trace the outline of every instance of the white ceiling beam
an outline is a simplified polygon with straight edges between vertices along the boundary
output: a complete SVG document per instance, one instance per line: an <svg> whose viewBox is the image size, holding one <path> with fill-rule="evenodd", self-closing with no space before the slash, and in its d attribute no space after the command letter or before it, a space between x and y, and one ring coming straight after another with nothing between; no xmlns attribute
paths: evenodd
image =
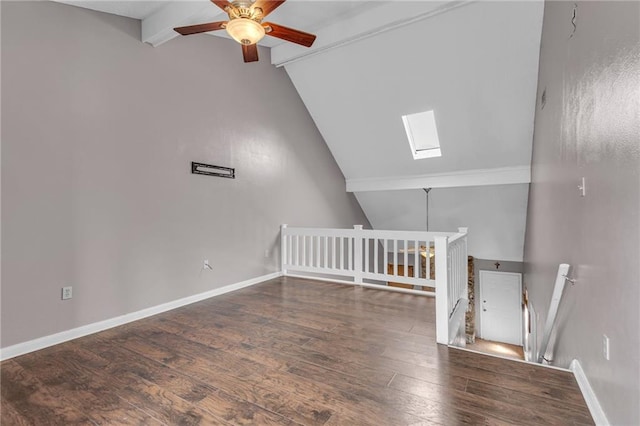
<svg viewBox="0 0 640 426"><path fill-rule="evenodd" d="M391 190L406 190L411 189L465 187L493 185L518 184L527 184L531 182L531 169L529 165L521 166L487 169L480 169L442 173L396 177L383 177L352 179L346 179L346 192L386 191Z"/></svg>
<svg viewBox="0 0 640 426"><path fill-rule="evenodd" d="M227 15L220 9L207 0L199 1L182 1L169 3L142 21L141 35L142 41L156 47L180 35L173 30L175 27L228 19Z"/></svg>
<svg viewBox="0 0 640 426"><path fill-rule="evenodd" d="M317 36L316 42L310 49L290 43L285 43L271 48L271 58L272 64L279 67L363 39L441 14L476 1L477 0L461 0L459 1L433 1L397 2L391 1L371 7L359 14L350 18L336 22L315 32ZM363 8L370 7L364 4Z"/></svg>

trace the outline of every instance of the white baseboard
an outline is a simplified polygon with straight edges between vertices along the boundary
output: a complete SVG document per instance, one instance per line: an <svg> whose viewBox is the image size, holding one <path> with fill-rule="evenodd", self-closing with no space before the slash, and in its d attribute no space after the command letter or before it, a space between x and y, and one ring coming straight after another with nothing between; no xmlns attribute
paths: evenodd
<svg viewBox="0 0 640 426"><path fill-rule="evenodd" d="M608 426L610 424L584 372L579 361L575 358L570 364L570 370L573 372L580 389L594 421L597 426Z"/></svg>
<svg viewBox="0 0 640 426"><path fill-rule="evenodd" d="M187 305L250 286L282 276L282 272L279 271L274 273L268 274L218 288L208 291L130 313L61 332L10 346L0 349L0 361L8 359L91 334L138 320Z"/></svg>

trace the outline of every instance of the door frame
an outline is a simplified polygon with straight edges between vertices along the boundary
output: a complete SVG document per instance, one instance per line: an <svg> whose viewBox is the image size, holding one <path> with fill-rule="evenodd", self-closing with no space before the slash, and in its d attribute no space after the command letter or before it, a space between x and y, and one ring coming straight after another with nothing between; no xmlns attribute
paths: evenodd
<svg viewBox="0 0 640 426"><path fill-rule="evenodd" d="M518 315L519 323L519 328L521 333L520 346L524 346L524 336L522 332L523 324L523 318L522 305L523 301L522 290L522 274L515 272L508 272L489 270L479 270L479 278L478 283L479 293L478 306L480 322L478 331L479 337L484 339L484 335L483 331L484 323L482 320L482 311L483 289L483 277L486 273L495 274L499 274L514 275L518 277L518 289L520 297L519 302L519 310L520 314Z"/></svg>

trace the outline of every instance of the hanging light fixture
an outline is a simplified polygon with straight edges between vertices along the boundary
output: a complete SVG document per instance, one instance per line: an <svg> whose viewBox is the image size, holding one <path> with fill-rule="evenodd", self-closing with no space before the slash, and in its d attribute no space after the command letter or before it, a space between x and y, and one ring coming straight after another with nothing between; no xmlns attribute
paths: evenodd
<svg viewBox="0 0 640 426"><path fill-rule="evenodd" d="M253 9L251 6L253 2L249 1L239 1L234 2L233 7L228 9L228 13L230 20L226 24L226 30L231 37L239 43L243 45L252 45L257 43L265 36L266 30L261 24L263 16L263 10L259 7Z"/></svg>
<svg viewBox="0 0 640 426"><path fill-rule="evenodd" d="M426 194L426 230L428 233L429 229L429 192L430 192L432 188L423 188Z"/></svg>
<svg viewBox="0 0 640 426"><path fill-rule="evenodd" d="M265 29L261 24L254 20L249 18L240 17L229 21L226 25L226 30L231 37L238 42L244 45L251 45L260 41L265 35Z"/></svg>

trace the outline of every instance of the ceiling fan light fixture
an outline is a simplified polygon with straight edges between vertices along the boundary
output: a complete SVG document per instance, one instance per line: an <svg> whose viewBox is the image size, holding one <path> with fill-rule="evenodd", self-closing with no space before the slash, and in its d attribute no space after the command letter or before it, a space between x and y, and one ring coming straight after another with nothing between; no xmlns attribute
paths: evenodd
<svg viewBox="0 0 640 426"><path fill-rule="evenodd" d="M230 21L226 24L226 29L229 35L235 40L241 44L246 45L251 45L260 41L265 35L265 30L260 23L248 18L237 18Z"/></svg>
<svg viewBox="0 0 640 426"><path fill-rule="evenodd" d="M315 35L273 23L262 23L263 19L287 0L209 0L225 12L230 20L205 23L174 28L176 32L184 36L188 35L206 33L219 30L226 29L229 36L242 45L243 59L245 63L258 61L258 49L257 44L265 35L307 47L311 47L316 38Z"/></svg>

